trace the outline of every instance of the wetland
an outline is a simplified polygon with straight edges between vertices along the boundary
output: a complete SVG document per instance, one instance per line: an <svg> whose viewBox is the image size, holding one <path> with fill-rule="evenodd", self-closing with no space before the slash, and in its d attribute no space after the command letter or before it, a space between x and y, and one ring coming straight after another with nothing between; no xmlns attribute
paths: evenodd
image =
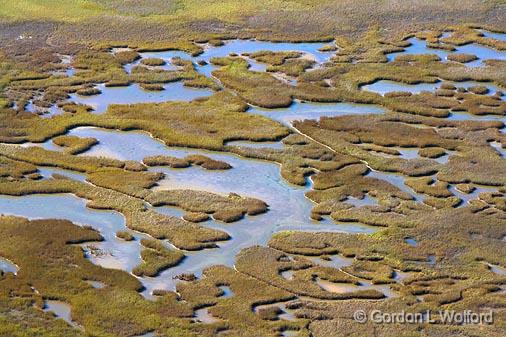
<svg viewBox="0 0 506 337"><path fill-rule="evenodd" d="M421 27L407 26L395 33L372 26L353 37L338 34L286 36L251 27L234 35L231 21L212 34L199 31L211 21L194 21L188 27L199 34L162 40L133 39L127 34L84 44L53 41L63 31L78 36L85 22L64 23L38 46L40 35L19 33L11 46L21 48L17 53L0 50L0 336L259 336L338 337L345 336L500 336L506 325L506 225L505 122L506 58L505 29L495 25L437 24ZM443 325L379 326L353 321L354 310L440 310L494 310L494 324L483 326ZM149 1L160 21L165 19L169 10L156 1ZM109 0L108 15L125 6ZM269 22L269 15L249 18L250 22Z"/></svg>

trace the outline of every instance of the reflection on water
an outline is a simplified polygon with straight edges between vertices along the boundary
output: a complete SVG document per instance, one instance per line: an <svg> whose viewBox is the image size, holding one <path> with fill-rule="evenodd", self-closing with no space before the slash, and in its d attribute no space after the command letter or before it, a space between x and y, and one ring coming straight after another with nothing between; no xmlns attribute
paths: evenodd
<svg viewBox="0 0 506 337"><path fill-rule="evenodd" d="M387 297L394 297L397 295L391 290L390 286L386 285L373 284L372 282L368 281L361 280L360 284L344 283L340 283L324 280L320 278L316 278L314 282L324 290L329 292L338 293L348 293L363 290L376 290L382 293Z"/></svg>
<svg viewBox="0 0 506 337"><path fill-rule="evenodd" d="M480 31L483 35L485 37L502 41L506 41L506 34L504 33L491 32L483 30L480 30Z"/></svg>
<svg viewBox="0 0 506 337"><path fill-rule="evenodd" d="M278 149L282 149L283 147L283 143L281 142L260 142L240 141L231 141L226 143L227 146L245 147L248 148L265 148Z"/></svg>
<svg viewBox="0 0 506 337"><path fill-rule="evenodd" d="M215 317L210 314L207 307L205 307L194 311L194 321L197 322L206 324L210 324L218 322L222 321L221 320Z"/></svg>
<svg viewBox="0 0 506 337"><path fill-rule="evenodd" d="M506 53L487 47L479 45L474 43L460 46L456 46L456 51L449 51L441 49L433 49L427 47L426 41L414 37L407 40L410 44L410 46L404 48L404 51L391 53L386 55L388 62L392 61L399 55L433 54L438 56L442 62L447 62L447 56L451 53L462 53L475 55L479 59L465 64L466 66L471 67L481 66L483 60L493 59L498 60L506 60Z"/></svg>
<svg viewBox="0 0 506 337"><path fill-rule="evenodd" d="M93 288L97 289L101 289L105 287L105 284L104 283L97 281L93 281L89 280L85 282L87 283L93 287Z"/></svg>
<svg viewBox="0 0 506 337"><path fill-rule="evenodd" d="M497 265L489 264L488 263L488 268L494 273L501 276L506 276L506 268Z"/></svg>
<svg viewBox="0 0 506 337"><path fill-rule="evenodd" d="M54 104L52 105L48 108L40 107L34 104L33 100L29 100L25 107L24 106L25 111L38 114L41 118L49 118L53 116L58 115L63 113L63 110L58 107L58 106Z"/></svg>
<svg viewBox="0 0 506 337"><path fill-rule="evenodd" d="M239 55L247 53L253 53L259 51L271 51L275 52L284 51L295 51L303 53L306 57L313 60L318 64L325 62L332 56L333 52L321 52L317 50L328 43L305 43L273 42L253 40L230 40L225 42L223 46L217 46L203 45L205 51L198 56L194 57L187 53L180 51L146 52L140 53L142 58L161 58L167 62L164 70L173 70L178 68L170 64L172 58L178 57L182 59L192 61L197 71L207 77L211 77L211 73L216 67L211 64L210 60L214 57L224 57L234 53ZM244 57L249 64L252 71L265 71L267 66L248 57ZM139 64L140 59L133 64L124 66L126 71L130 72L133 65ZM206 63L201 65L202 60Z"/></svg>
<svg viewBox="0 0 506 337"><path fill-rule="evenodd" d="M407 193L412 196L414 201L421 202L425 198L423 195L416 192L405 185L404 182L405 178L401 175L399 175L392 173L381 172L381 171L370 170L367 175L369 177L384 180L395 186L402 191Z"/></svg>
<svg viewBox="0 0 506 337"><path fill-rule="evenodd" d="M492 187L480 186L475 186L474 190L470 193L466 193L462 192L453 185L449 185L449 191L462 200L461 204L459 206L463 207L468 205L470 200L474 200L479 198L479 194L482 193L486 193L497 192L497 186L496 188Z"/></svg>
<svg viewBox="0 0 506 337"><path fill-rule="evenodd" d="M86 178L85 174L81 174L74 171L66 170L58 168L41 167L37 169L39 173L44 179L47 179L52 178L53 175L60 175L73 180L84 182Z"/></svg>
<svg viewBox="0 0 506 337"><path fill-rule="evenodd" d="M407 244L412 247L416 247L417 245L417 241L415 239L411 238L405 238L404 240L406 244Z"/></svg>
<svg viewBox="0 0 506 337"><path fill-rule="evenodd" d="M90 209L86 207L86 201L71 194L60 194L56 195L31 195L20 197L0 196L0 208L3 214L21 216L30 219L67 219L79 225L90 225L104 237L104 241L82 245L87 251L86 256L94 263L106 268L121 269L131 271L140 261L140 245L138 240L126 242L115 237L115 233L120 230L127 230L123 216L116 212ZM131 232L133 235L139 238L139 234ZM86 246L94 246L92 251Z"/></svg>
<svg viewBox="0 0 506 337"><path fill-rule="evenodd" d="M380 80L369 84L361 86L361 89L377 93L383 95L390 92L409 92L413 94L418 94L424 91L429 92L434 92L441 87L443 81L438 81L434 83L424 83L410 84L388 80ZM488 95L493 95L497 92L502 92L502 89L492 83L472 81L454 82L446 81L446 83L452 84L457 88L463 88L468 89L475 86L485 86L488 90ZM500 98L504 101L504 96Z"/></svg>
<svg viewBox="0 0 506 337"><path fill-rule="evenodd" d="M72 321L71 316L71 306L64 302L51 300L48 300L44 302L44 311L48 312L52 312L57 317L62 319L70 325L75 327L79 327L76 323Z"/></svg>
<svg viewBox="0 0 506 337"><path fill-rule="evenodd" d="M171 278L180 274L190 272L200 276L203 268L213 264L223 264L233 267L235 256L241 249L255 245L265 245L272 234L284 230L360 233L372 233L375 229L365 225L349 223L337 224L327 219L317 222L310 220L309 216L313 204L303 195L311 186L302 187L291 185L281 178L278 165L271 162L244 159L233 154L182 148L169 148L144 133L134 132L107 131L95 128L76 128L69 133L81 137L95 137L100 143L81 155L105 155L126 160L141 160L148 155L167 155L181 158L191 154L204 154L216 160L224 161L232 165L232 170L211 172L195 166L184 169L150 168L151 171L162 171L167 177L159 183L158 190L169 189L187 189L207 191L225 195L231 192L244 196L259 198L269 204L269 213L261 215L251 216L231 225L209 220L202 225L222 230L231 236L232 240L221 243L220 249L192 252L185 252L187 256L181 264L162 272L159 277L142 280L147 294L154 289L173 289L176 281ZM175 212L169 208L157 208L163 212Z"/></svg>
<svg viewBox="0 0 506 337"><path fill-rule="evenodd" d="M303 120L307 119L312 120L318 120L322 117L331 117L350 114L380 114L384 112L384 108L376 105L368 104L338 103L316 103L295 101L290 107L286 108L270 109L266 109L255 107L250 108L247 112L261 115L271 119L276 120L286 125L290 125L294 120Z"/></svg>
<svg viewBox="0 0 506 337"><path fill-rule="evenodd" d="M163 85L164 90L160 91L148 91L144 90L137 84L121 87L106 87L104 83L96 86L102 93L97 95L87 96L81 96L77 94L70 95L70 101L91 106L96 113L102 113L106 111L107 107L111 104L124 104L147 103L159 103L169 101L190 101L199 97L210 96L214 91L204 88L196 88L186 87L180 82L173 82Z"/></svg>
<svg viewBox="0 0 506 337"><path fill-rule="evenodd" d="M11 273L16 275L18 271L18 267L12 262L0 256L0 275L1 273L1 272L6 273Z"/></svg>
<svg viewBox="0 0 506 337"><path fill-rule="evenodd" d="M229 298L233 296L233 293L229 286L219 286L220 291L221 289L222 294L219 296L222 298Z"/></svg>

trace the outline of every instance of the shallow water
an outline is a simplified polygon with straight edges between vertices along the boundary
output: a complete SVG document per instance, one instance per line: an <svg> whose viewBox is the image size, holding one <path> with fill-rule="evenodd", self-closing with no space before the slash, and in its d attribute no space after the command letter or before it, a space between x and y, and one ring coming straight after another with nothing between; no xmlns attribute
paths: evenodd
<svg viewBox="0 0 506 337"><path fill-rule="evenodd" d="M501 121L506 122L506 116L496 115L475 115L464 112L451 112L447 119L459 121L464 120L485 121Z"/></svg>
<svg viewBox="0 0 506 337"><path fill-rule="evenodd" d="M360 87L361 89L377 93L381 95L391 92L409 92L413 94L418 94L424 91L433 92L440 88L443 81L439 81L434 83L425 83L409 84L388 80L380 80L370 84L364 85ZM503 91L504 90L491 83L487 82L468 81L456 82L445 81L451 83L457 88L463 88L468 89L474 86L485 86L489 89L487 95L492 95L499 91ZM500 98L504 101L504 95Z"/></svg>
<svg viewBox="0 0 506 337"><path fill-rule="evenodd" d="M412 247L416 247L417 245L417 241L415 239L411 238L405 238L404 240L406 244L407 244Z"/></svg>
<svg viewBox="0 0 506 337"><path fill-rule="evenodd" d="M233 141L225 143L228 146L233 146L251 148L263 148L278 149L282 149L283 147L283 143L281 142L260 142L240 141Z"/></svg>
<svg viewBox="0 0 506 337"><path fill-rule="evenodd" d="M39 174L45 179L47 179L51 178L53 174L56 174L64 176L73 180L84 182L86 178L84 174L78 173L74 171L66 170L58 168L40 167L38 169Z"/></svg>
<svg viewBox="0 0 506 337"><path fill-rule="evenodd" d="M354 284L350 283L338 283L316 278L315 281L316 284L326 291L336 293L347 293L356 291L373 289L378 291L382 293L387 297L394 297L395 295L391 289L389 285L375 285L368 281L361 280L359 285Z"/></svg>
<svg viewBox="0 0 506 337"><path fill-rule="evenodd" d="M322 117L331 117L350 114L380 114L385 112L385 109L379 106L370 104L337 103L318 103L294 101L294 102L289 108L267 109L256 107L250 108L247 112L261 115L280 122L286 125L290 125L294 120L303 120L307 119L312 120L318 120Z"/></svg>
<svg viewBox="0 0 506 337"><path fill-rule="evenodd" d="M489 264L488 265L489 269L494 273L501 276L506 276L506 268L497 265Z"/></svg>
<svg viewBox="0 0 506 337"><path fill-rule="evenodd" d="M281 43L253 40L229 40L222 46L215 47L208 45L202 45L204 48L204 52L198 56L194 57L182 51L174 51L152 52L140 53L142 58L160 58L165 60L168 64L166 70L172 70L178 68L170 65L170 60L175 57L179 57L185 60L191 60L194 64L196 70L207 77L211 77L211 72L217 68L209 63L212 57L225 57L232 53L238 54L249 53L266 50L275 52L280 51L297 51L316 61L317 64L325 62L332 56L334 52L321 52L317 50L328 43L299 43L279 42ZM252 71L265 71L267 66L248 57L244 57L248 62ZM203 60L208 64L200 66L196 63ZM126 65L125 69L128 73L131 69L132 65ZM140 63L137 60L134 65Z"/></svg>
<svg viewBox="0 0 506 337"><path fill-rule="evenodd" d="M494 39L502 41L506 41L506 34L504 33L488 32L490 31L481 30L482 33L485 37Z"/></svg>
<svg viewBox="0 0 506 337"><path fill-rule="evenodd" d="M71 316L71 306L64 302L51 300L48 300L44 302L44 311L54 313L57 317L62 319L70 325L75 327L79 327L76 323L72 321Z"/></svg>
<svg viewBox="0 0 506 337"><path fill-rule="evenodd" d="M86 283L87 283L93 287L93 288L97 289L101 289L105 287L106 285L104 283L97 281L86 281Z"/></svg>
<svg viewBox="0 0 506 337"><path fill-rule="evenodd" d="M370 170L366 176L369 177L384 180L395 186L401 190L411 195L416 202L422 202L425 196L414 191L404 184L405 178L401 175L372 170Z"/></svg>
<svg viewBox="0 0 506 337"><path fill-rule="evenodd" d="M344 202L351 204L356 207L367 206L374 206L378 205L377 201L368 195L367 194L363 197L365 198L360 199L352 197L348 197Z"/></svg>
<svg viewBox="0 0 506 337"><path fill-rule="evenodd" d="M397 56L407 54L411 55L422 54L435 54L440 58L442 62L447 62L447 55L451 53L463 53L476 55L479 59L465 64L468 67L481 66L483 60L493 59L500 60L506 59L506 53L502 51L497 50L477 44L469 44L461 46L456 46L456 50L451 52L445 50L428 48L425 41L413 37L407 40L411 45L407 47L401 52L397 52L386 54L387 60L389 62L393 61Z"/></svg>
<svg viewBox="0 0 506 337"><path fill-rule="evenodd" d="M56 115L62 114L64 112L56 105L52 105L48 108L45 108L37 106L32 102L34 101L30 99L24 108L26 112L27 111L32 113L36 113L38 115L42 118L50 118Z"/></svg>
<svg viewBox="0 0 506 337"><path fill-rule="evenodd" d="M231 192L263 200L269 204L269 213L255 216L247 216L237 223L227 224L210 220L202 225L226 231L234 239L219 244L221 249L216 249L186 253L186 257L181 264L162 272L159 277L144 279L143 284L147 287L146 296L154 289L173 289L176 282L173 277L182 273L193 272L200 277L203 268L213 264L221 264L233 266L236 254L243 248L255 245L265 245L273 233L286 230L362 233L372 233L376 228L353 223L337 224L327 219L317 222L310 220L309 215L313 204L303 195L310 186L301 187L288 184L280 177L279 166L270 162L245 159L232 154L181 148L169 148L144 133L134 132L107 131L95 128L77 128L69 132L73 135L84 137L93 137L99 140L98 144L82 155L104 155L125 160L140 160L149 155L166 155L178 157L184 157L190 154L204 154L216 160L222 160L232 165L232 169L224 171L208 171L199 167L192 167L184 169L173 169L160 167L150 168L151 171L165 172L166 178L160 182L158 190L169 189L189 189L207 191L225 195ZM164 212L175 212L171 208L158 209ZM181 212L169 214L181 216Z"/></svg>
<svg viewBox="0 0 506 337"><path fill-rule="evenodd" d="M219 286L219 288L222 292L222 296L221 294L220 298L229 298L233 296L233 293L229 286Z"/></svg>
<svg viewBox="0 0 506 337"><path fill-rule="evenodd" d="M94 263L106 268L121 269L131 271L140 261L140 247L139 240L127 242L116 238L115 233L119 230L127 230L123 216L116 212L90 209L86 207L86 201L71 194L55 194L51 195L31 195L19 197L0 196L0 209L3 214L13 215L25 217L31 219L67 219L79 225L89 225L100 232L106 241L83 244L83 248L87 251L85 255ZM91 254L86 247L90 245L97 248L103 254L99 255ZM132 232L133 235L139 238L139 234Z"/></svg>
<svg viewBox="0 0 506 337"><path fill-rule="evenodd" d="M213 91L205 88L195 88L185 87L181 81L173 82L163 85L165 90L161 91L147 91L142 89L139 85L135 84L123 87L106 87L104 83L96 86L102 93L98 95L88 96L81 96L77 94L71 94L69 100L76 103L89 105L93 108L95 113L102 113L106 111L107 107L111 104L124 104L147 103L159 103L169 101L190 101L199 97L204 97L212 95Z"/></svg>
<svg viewBox="0 0 506 337"><path fill-rule="evenodd" d="M5 273L12 273L16 275L19 269L14 263L0 256L0 271L4 272Z"/></svg>
<svg viewBox="0 0 506 337"><path fill-rule="evenodd" d="M479 198L479 194L482 193L486 193L497 192L497 187L475 186L475 189L470 193L465 193L460 191L453 185L449 185L449 191L451 192L462 200L461 204L458 206L464 206L468 205L469 201L474 200Z"/></svg>
<svg viewBox="0 0 506 337"><path fill-rule="evenodd" d="M390 92L409 92L415 94L425 91L434 92L440 85L440 83L429 83L407 84L403 83L389 80L381 80L373 83L361 86L361 89L377 93L383 95Z"/></svg>
<svg viewBox="0 0 506 337"><path fill-rule="evenodd" d="M502 147L502 144L498 142L494 141L495 142L490 142L490 146L491 146L502 156L500 157L505 157L506 155L506 149Z"/></svg>
<svg viewBox="0 0 506 337"><path fill-rule="evenodd" d="M222 321L221 320L215 317L210 314L207 307L206 308L202 308L195 311L194 314L194 321L206 324L210 324L218 322Z"/></svg>
<svg viewBox="0 0 506 337"><path fill-rule="evenodd" d="M340 269L344 267L349 266L353 263L353 258L348 258L338 255L334 255L330 257L330 260L319 258L321 257L306 257L314 263L321 266L326 267L330 267Z"/></svg>
<svg viewBox="0 0 506 337"><path fill-rule="evenodd" d="M279 302L277 303L263 305L259 305L254 307L253 310L256 314L259 310L275 307L277 307L282 311L276 316L281 320L292 321L296 320L296 318L293 313L294 312L286 307L287 302Z"/></svg>
<svg viewBox="0 0 506 337"><path fill-rule="evenodd" d="M280 272L280 276L285 279L288 280L293 280L294 272L293 270L287 270Z"/></svg>

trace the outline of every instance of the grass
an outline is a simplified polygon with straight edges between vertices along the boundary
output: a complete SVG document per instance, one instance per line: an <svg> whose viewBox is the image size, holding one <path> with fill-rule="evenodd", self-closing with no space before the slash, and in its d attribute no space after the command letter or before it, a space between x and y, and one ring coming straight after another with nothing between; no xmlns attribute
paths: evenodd
<svg viewBox="0 0 506 337"><path fill-rule="evenodd" d="M183 260L184 256L182 252L170 249L164 246L157 240L142 239L141 243L144 247L141 252L142 263L135 267L132 271L133 274L140 277L155 277L162 271L176 265Z"/></svg>
<svg viewBox="0 0 506 337"><path fill-rule="evenodd" d="M163 59L157 58L148 58L146 59L142 59L140 63L146 66L156 67L157 66L162 66L166 64L166 63Z"/></svg>
<svg viewBox="0 0 506 337"><path fill-rule="evenodd" d="M64 152L70 154L75 155L86 151L98 143L97 139L91 138L81 138L73 136L64 135L62 136L58 136L52 139L52 142L56 145L64 148Z"/></svg>
<svg viewBox="0 0 506 337"><path fill-rule="evenodd" d="M501 121L456 121L445 118L449 113L464 112L473 115L504 115L506 107L497 96L487 96L485 85L463 90L457 82L470 80L504 86L504 63L491 61L486 66L466 71L459 62L471 61L470 55L452 54L456 62L440 63L435 56L400 56L387 64L385 54L407 48L406 38L415 35L426 40L431 47L447 50L472 42L504 50L503 43L485 38L462 22L479 21L485 26L501 31L501 8L496 2L478 3L473 1L419 4L413 16L409 3L380 4L368 0L357 5L347 1L261 1L256 3L180 1L173 3L149 0L140 6L132 1L68 1L56 7L54 1L28 0L0 7L2 42L0 64L0 140L6 143L41 142L51 139L63 152L0 145L0 193L6 195L70 193L87 200L88 207L118 211L125 217L127 228L151 235L154 239L142 240L142 263L133 270L136 275L153 276L183 260L183 250L216 248L217 242L229 239L228 233L197 224L210 218L228 223L269 210L264 201L234 194L220 195L207 192L182 190L152 191L164 176L146 168L160 166L182 169L195 164L207 169L235 169L228 164L202 156L179 158L156 156L137 162L75 156L95 145L96 139L67 136L67 131L77 126L93 126L126 131L143 130L169 145L223 151L280 164L281 177L303 187L311 175L312 187L305 195L315 203L310 217L317 219L327 216L337 222L356 222L379 227L374 235L354 235L335 233L283 232L273 235L267 247L249 247L240 251L232 268L213 266L204 270L203 277L182 274L176 291L155 291L156 301L147 301L140 296L138 279L122 271L102 269L86 260L77 244L102 240L98 232L60 220L27 220L0 216L0 253L20 266L19 275L0 275L0 335L131 336L152 332L168 336L276 336L286 330L297 330L300 336L330 336L347 331L366 336L417 336L422 331L435 336L450 334L500 336L504 326L504 312L495 309L495 326L391 326L382 327L353 323L351 314L357 309L404 310L501 308L505 304L500 291L506 281L486 267L486 262L505 267L503 242L506 181L503 160L488 142L504 142ZM298 83L291 87L270 74L250 71L242 55L210 60L219 67L213 74L224 87L197 73L190 62L175 58L178 71L165 71L137 65L126 75L123 65L138 60L141 51L182 50L197 56L203 49L195 41L217 46L234 37L280 40L336 40L337 52L326 66L309 71L312 62L295 53L259 52L248 56L268 65L269 72L280 72L294 77ZM185 86L213 89L213 96L192 101L154 104L113 105L103 115L90 114L87 107L65 103L69 94L96 94L96 83L112 86L139 85L148 90L160 90L164 84L181 80ZM382 115L352 115L293 122L294 131L266 118L247 113L247 103L269 108L289 106L294 101L370 103L386 109ZM362 90L361 85L387 79L407 84L443 82L438 92L414 94L389 93L384 96ZM386 300L381 292L371 289L341 294L324 291L314 282L319 279L334 282L387 284L400 296ZM72 306L72 319L86 328L83 334L39 310L46 299L62 300ZM86 173L87 184L63 178L41 179L36 170L43 165ZM423 202L416 202L399 186L368 176L369 170L396 173L407 187L423 195ZM457 208L461 200L450 192L450 184L467 193L480 184L495 186L498 192L480 193L479 199ZM64 49L73 56L74 77L52 76L45 70L64 69L52 51ZM43 109L58 103L67 113L45 120L22 110L29 100ZM251 149L223 145L232 140L271 141L283 139L283 149ZM339 268L323 267L306 257L316 256L328 261L335 254L353 258L350 266ZM212 324L190 323L195 310L206 307L220 321ZM159 214L151 206L174 206L184 211L183 219ZM368 195L379 204L356 208L345 202L348 197L362 198ZM294 321L275 319L281 302L297 316ZM417 148L421 158L407 160L401 156L402 147ZM28 17L58 22L37 25L24 21ZM91 288L84 280L104 282L104 289ZM273 305L259 315L252 310L263 303ZM223 297L219 286L230 286L233 296ZM122 240L134 239L129 231L115 233ZM447 164L433 161L447 152L450 156ZM288 281L279 274L292 269L294 278ZM127 47L132 50L111 53L111 47ZM162 61L150 59L142 61L156 67ZM407 272L405 280L394 279L397 272ZM453 30L449 38L440 38L441 31ZM404 241L408 236L417 242L414 248ZM160 240L168 240L177 248L168 248ZM364 17L373 26L364 27Z"/></svg>
<svg viewBox="0 0 506 337"><path fill-rule="evenodd" d="M116 232L116 237L117 237L123 240L128 241L133 241L135 239L134 236L127 231L120 231Z"/></svg>

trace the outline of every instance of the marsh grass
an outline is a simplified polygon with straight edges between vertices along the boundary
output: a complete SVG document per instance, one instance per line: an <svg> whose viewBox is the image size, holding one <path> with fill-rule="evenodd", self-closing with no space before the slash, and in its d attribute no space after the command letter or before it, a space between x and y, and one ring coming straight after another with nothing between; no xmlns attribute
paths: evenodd
<svg viewBox="0 0 506 337"><path fill-rule="evenodd" d="M142 263L134 268L132 272L135 275L141 277L145 276L154 277L164 270L178 264L184 258L184 254L182 252L170 249L161 244L160 241L156 240L141 239L141 243L144 247L141 253Z"/></svg>

